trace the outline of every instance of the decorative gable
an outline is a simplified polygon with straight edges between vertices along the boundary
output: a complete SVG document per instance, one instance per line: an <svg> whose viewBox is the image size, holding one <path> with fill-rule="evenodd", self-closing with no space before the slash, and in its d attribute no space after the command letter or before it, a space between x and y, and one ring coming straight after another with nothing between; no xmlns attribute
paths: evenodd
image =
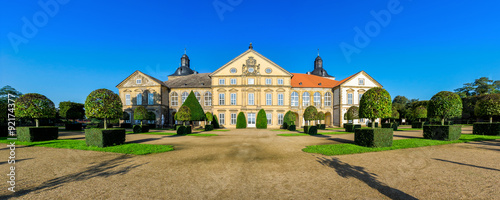
<svg viewBox="0 0 500 200"><path fill-rule="evenodd" d="M292 74L262 55L252 49L249 49L221 67L209 75L212 77L215 76L239 76L243 75L250 76L254 75L271 76L292 76Z"/></svg>
<svg viewBox="0 0 500 200"><path fill-rule="evenodd" d="M115 87L119 88L138 87L144 87L157 86L164 85L164 83L155 78L152 77L139 71L136 71L128 77Z"/></svg>

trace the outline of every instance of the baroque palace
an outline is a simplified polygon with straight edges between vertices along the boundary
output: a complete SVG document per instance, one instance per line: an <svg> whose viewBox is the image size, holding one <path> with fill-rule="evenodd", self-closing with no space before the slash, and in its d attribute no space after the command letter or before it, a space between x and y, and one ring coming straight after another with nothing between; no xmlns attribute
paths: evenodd
<svg viewBox="0 0 500 200"><path fill-rule="evenodd" d="M297 113L297 119L296 123L299 127L304 125L303 112L307 106L314 105L320 111L325 113L325 126L340 126L348 121L342 117L350 106L359 106L359 101L364 92L373 87L383 87L365 72L361 71L341 80L337 80L326 72L323 66L323 61L319 55L315 58L313 71L305 74L291 73L272 61L255 51L250 43L249 49L211 73L199 73L191 69L189 57L185 54L181 57L181 66L164 82L139 71L133 73L116 86L119 90L119 94L122 100L124 111L129 113L131 117L128 121L133 122L133 114L135 107L142 105L156 114L156 120L150 123L169 125L175 124L174 115L192 90L205 111L213 113L218 119L221 126L235 129L238 112L244 112L247 120L247 127L255 127L257 112L261 109L265 110L270 128L278 128L282 125L284 114L290 110ZM358 119L354 123L365 123L367 119Z"/></svg>

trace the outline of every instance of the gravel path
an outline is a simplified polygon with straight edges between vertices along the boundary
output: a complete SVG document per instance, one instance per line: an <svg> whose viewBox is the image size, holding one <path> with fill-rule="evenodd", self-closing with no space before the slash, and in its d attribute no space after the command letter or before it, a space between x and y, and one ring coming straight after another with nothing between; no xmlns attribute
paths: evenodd
<svg viewBox="0 0 500 200"><path fill-rule="evenodd" d="M174 145L175 151L142 156L126 155L111 153L37 147L17 147L16 152L17 159L16 168L16 196L23 199L224 199L439 199L494 199L500 197L500 187L498 183L500 179L500 141L477 142L464 144L457 144L340 156L325 156L302 152L301 149L309 145L337 143L353 139L353 134L335 135L284 137L275 135L284 132L252 129L245 129L226 132L214 132L220 136L208 137L176 136L133 134L127 135L127 141L154 144L165 144ZM403 139L422 136L421 131L397 131L394 139ZM84 139L81 132L61 132L61 138ZM11 198L12 193L6 190L6 181L2 181L1 199ZM0 160L0 173L7 175L9 164ZM8 149L2 146L0 156L6 161L9 153ZM463 133L470 133L470 127L464 128Z"/></svg>

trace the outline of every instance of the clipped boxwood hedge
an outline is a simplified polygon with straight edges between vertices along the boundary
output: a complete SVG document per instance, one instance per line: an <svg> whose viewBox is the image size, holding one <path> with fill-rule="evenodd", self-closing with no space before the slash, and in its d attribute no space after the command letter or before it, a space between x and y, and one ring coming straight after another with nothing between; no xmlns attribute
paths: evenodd
<svg viewBox="0 0 500 200"><path fill-rule="evenodd" d="M326 124L318 124L317 127L318 130L325 130L326 128Z"/></svg>
<svg viewBox="0 0 500 200"><path fill-rule="evenodd" d="M317 126L304 126L304 133L308 134L313 135L317 134Z"/></svg>
<svg viewBox="0 0 500 200"><path fill-rule="evenodd" d="M457 140L460 138L461 134L461 126L459 125L424 125L423 130L423 135L424 139L443 140L450 141Z"/></svg>
<svg viewBox="0 0 500 200"><path fill-rule="evenodd" d="M288 128L289 131L296 131L296 125L289 125Z"/></svg>
<svg viewBox="0 0 500 200"><path fill-rule="evenodd" d="M18 127L16 128L17 136L18 140L22 142L46 141L50 140L54 140L58 138L58 127L52 126L43 126L39 127Z"/></svg>
<svg viewBox="0 0 500 200"><path fill-rule="evenodd" d="M133 128L133 132L136 133L144 133L149 132L150 129L148 125L135 125Z"/></svg>
<svg viewBox="0 0 500 200"><path fill-rule="evenodd" d="M177 134L180 135L190 134L192 133L191 130L191 126L189 125L183 126L185 125L182 125L178 126L177 130Z"/></svg>
<svg viewBox="0 0 500 200"><path fill-rule="evenodd" d="M7 137L8 135L8 126L6 126L0 125L0 137Z"/></svg>
<svg viewBox="0 0 500 200"><path fill-rule="evenodd" d="M394 131L397 131L398 127L397 123L382 123L382 128L393 128Z"/></svg>
<svg viewBox="0 0 500 200"><path fill-rule="evenodd" d="M372 126L372 124L370 121L367 126L370 127ZM375 122L375 127L377 128L379 123L377 122Z"/></svg>
<svg viewBox="0 0 500 200"><path fill-rule="evenodd" d="M87 146L92 146L103 147L119 145L125 143L125 129L123 128L113 128L103 129L94 128L90 129L86 129L85 131L85 135L86 141Z"/></svg>
<svg viewBox="0 0 500 200"><path fill-rule="evenodd" d="M205 127L205 131L210 131L214 129L213 126L214 125L206 125Z"/></svg>
<svg viewBox="0 0 500 200"><path fill-rule="evenodd" d="M473 134L480 135L493 135L500 136L500 122L495 122L491 123L485 122L477 122L473 124Z"/></svg>
<svg viewBox="0 0 500 200"><path fill-rule="evenodd" d="M65 130L82 130L82 125L81 123L78 123L74 124L65 124Z"/></svg>
<svg viewBox="0 0 500 200"><path fill-rule="evenodd" d="M361 128L361 124L357 124L348 123L344 124L345 127L345 131L348 132L354 132L356 128Z"/></svg>
<svg viewBox="0 0 500 200"><path fill-rule="evenodd" d="M426 122L412 122L411 124L411 128L423 128L423 127L425 123Z"/></svg>
<svg viewBox="0 0 500 200"><path fill-rule="evenodd" d="M355 129L355 137L354 141L356 145L368 147L390 147L392 146L393 138L393 129L389 128L358 128L360 129Z"/></svg>

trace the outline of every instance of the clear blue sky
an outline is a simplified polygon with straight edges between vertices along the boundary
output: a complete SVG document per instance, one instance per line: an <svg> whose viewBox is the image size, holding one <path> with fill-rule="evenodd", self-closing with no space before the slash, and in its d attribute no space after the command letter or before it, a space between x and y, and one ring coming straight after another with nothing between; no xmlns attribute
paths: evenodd
<svg viewBox="0 0 500 200"><path fill-rule="evenodd" d="M409 98L429 99L437 92L445 90L450 91L483 76L498 81L500 76L500 1L449 0L445 1L424 0L378 1L363 0L285 1L238 0L178 1L115 1L111 2L72 0L62 0L55 10L53 6L41 6L35 1L1 1L0 6L0 86L9 85L24 93L42 93L56 103L69 100L83 103L90 92L99 88L107 88L117 92L116 85L137 69L164 81L178 67L184 48L188 49L192 68L200 72L211 72L246 50L251 41L254 45L254 49L294 74L312 70L318 47L329 75L342 79L363 69L382 84L392 96L403 95ZM360 39L356 47L356 26L366 34L366 26L371 27L368 44ZM341 48L343 42L357 48L348 61ZM383 26L371 13L390 13L391 18L381 17ZM36 28L36 32L29 28L31 24ZM47 0L41 2L57 2Z"/></svg>

